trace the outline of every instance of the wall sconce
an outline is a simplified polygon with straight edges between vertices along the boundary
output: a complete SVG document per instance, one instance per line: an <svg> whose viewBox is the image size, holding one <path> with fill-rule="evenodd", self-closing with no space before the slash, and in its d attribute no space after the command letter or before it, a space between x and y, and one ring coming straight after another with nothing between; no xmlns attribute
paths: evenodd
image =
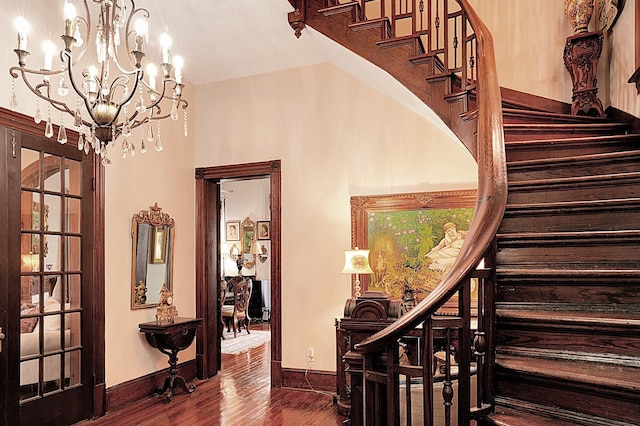
<svg viewBox="0 0 640 426"><path fill-rule="evenodd" d="M241 273L243 265L243 260L241 255L240 254L240 250L234 243L230 250L230 258L237 263L236 264L236 265L238 269L238 275L242 275Z"/></svg>
<svg viewBox="0 0 640 426"><path fill-rule="evenodd" d="M268 256L268 251L264 244L260 245L260 243L256 240L253 241L251 248L251 254L255 256L262 263L263 263L267 260Z"/></svg>
<svg viewBox="0 0 640 426"><path fill-rule="evenodd" d="M361 291L359 275L362 274L370 274L374 272L370 267L368 259L370 250L368 249L360 249L356 247L352 250L344 250L345 259L345 263L341 273L355 274L355 279L354 294L356 298L361 296Z"/></svg>

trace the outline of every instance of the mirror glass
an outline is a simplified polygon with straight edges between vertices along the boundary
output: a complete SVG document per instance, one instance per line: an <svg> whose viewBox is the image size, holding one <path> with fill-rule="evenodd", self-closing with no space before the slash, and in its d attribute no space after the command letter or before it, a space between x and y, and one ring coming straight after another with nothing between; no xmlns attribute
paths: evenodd
<svg viewBox="0 0 640 426"><path fill-rule="evenodd" d="M175 233L175 227L174 220L155 203L149 210L143 210L133 216L132 223L132 268L131 309L137 309L154 307L158 305L160 298L160 291L165 283L168 290L172 291L173 263L173 249Z"/></svg>
<svg viewBox="0 0 640 426"><path fill-rule="evenodd" d="M255 257L251 253L251 246L255 237L256 223L247 216L242 222L240 228L240 235L242 247L241 252L243 259L244 267L249 269L254 267L255 263Z"/></svg>

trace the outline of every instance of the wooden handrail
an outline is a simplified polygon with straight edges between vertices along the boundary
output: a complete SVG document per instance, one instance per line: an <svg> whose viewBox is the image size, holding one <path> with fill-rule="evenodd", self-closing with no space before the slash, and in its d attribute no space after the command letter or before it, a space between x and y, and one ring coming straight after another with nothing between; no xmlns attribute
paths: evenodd
<svg viewBox="0 0 640 426"><path fill-rule="evenodd" d="M450 299L461 287L464 279L477 265L490 245L501 221L505 210L507 193L507 185L500 90L498 82L493 41L490 32L466 0L456 0L464 11L477 37L477 63L479 72L477 78L478 102L478 134L477 138L478 184L476 212L463 246L452 268L439 285L427 298L393 324L354 346L356 351L365 354L384 350L390 344L432 315Z"/></svg>

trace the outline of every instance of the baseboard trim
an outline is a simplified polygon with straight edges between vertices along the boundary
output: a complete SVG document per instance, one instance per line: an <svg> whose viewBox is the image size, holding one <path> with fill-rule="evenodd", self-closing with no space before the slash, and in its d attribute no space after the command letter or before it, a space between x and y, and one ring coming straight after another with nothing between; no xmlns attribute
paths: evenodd
<svg viewBox="0 0 640 426"><path fill-rule="evenodd" d="M169 369L167 368L111 387L106 389L106 413L111 412L151 396L164 385L165 380L169 374ZM182 376L188 383L196 377L196 363L195 359L178 364L178 375Z"/></svg>
<svg viewBox="0 0 640 426"><path fill-rule="evenodd" d="M281 373L282 383L282 387L298 389L311 390L311 389L332 392L336 392L336 376L335 372L315 370L306 370L300 369L282 368Z"/></svg>

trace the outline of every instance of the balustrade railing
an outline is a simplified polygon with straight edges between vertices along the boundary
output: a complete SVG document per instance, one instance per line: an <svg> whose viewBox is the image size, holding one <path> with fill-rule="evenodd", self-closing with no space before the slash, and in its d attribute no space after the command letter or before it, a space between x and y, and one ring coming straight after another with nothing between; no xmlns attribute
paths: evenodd
<svg viewBox="0 0 640 426"><path fill-rule="evenodd" d="M493 362L492 337L494 317L493 294L494 289L493 240L506 205L506 175L500 91L498 86L492 36L466 0L358 0L361 20L386 20L388 39L379 43L413 39L415 46L412 59L430 59L434 75L451 76L451 92L476 92L478 115L477 149L478 173L478 201L474 218L462 249L453 267L434 291L416 307L392 325L356 346L355 350L362 356L360 362L357 356L349 357L352 387L362 385L362 411L351 414L352 424L381 425L411 424L440 425L466 425L492 411L493 395L491 383ZM484 268L475 268L484 258ZM440 396L433 390L439 389Z"/></svg>

